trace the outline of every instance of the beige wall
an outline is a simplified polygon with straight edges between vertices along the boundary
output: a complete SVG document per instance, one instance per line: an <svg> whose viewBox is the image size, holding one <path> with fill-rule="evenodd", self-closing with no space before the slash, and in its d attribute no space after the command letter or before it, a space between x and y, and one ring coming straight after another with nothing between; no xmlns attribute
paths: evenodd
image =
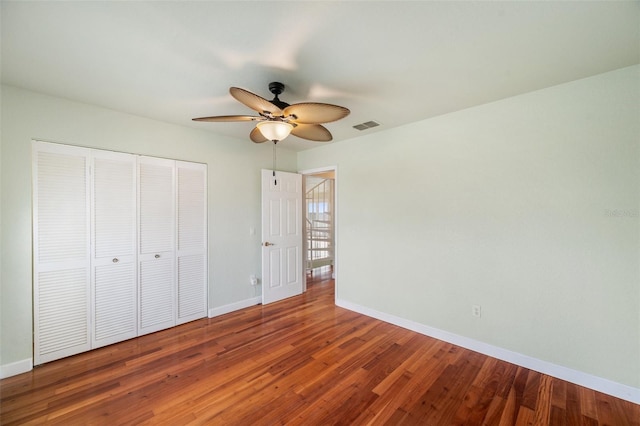
<svg viewBox="0 0 640 426"><path fill-rule="evenodd" d="M640 67L635 66L389 130L299 153L299 170L338 165L338 299L621 384L640 389L640 99ZM472 304L482 305L482 318L471 315Z"/></svg>
<svg viewBox="0 0 640 426"><path fill-rule="evenodd" d="M271 167L272 151L268 144L256 145L247 140L236 140L189 128L168 124L2 85L1 174L1 204L2 236L0 320L0 367L32 358L31 163L31 139L191 161L208 163L209 234L209 307L214 308L253 298L260 295L250 284L248 276L261 274L260 240L260 169ZM294 152L281 149L277 152L279 170L296 171L296 157ZM256 235L249 235L250 226L257 229Z"/></svg>

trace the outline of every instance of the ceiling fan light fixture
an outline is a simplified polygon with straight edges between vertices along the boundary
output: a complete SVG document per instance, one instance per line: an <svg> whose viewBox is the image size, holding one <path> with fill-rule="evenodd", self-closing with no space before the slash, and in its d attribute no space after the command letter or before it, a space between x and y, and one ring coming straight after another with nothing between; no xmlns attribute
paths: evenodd
<svg viewBox="0 0 640 426"><path fill-rule="evenodd" d="M273 142L277 142L285 138L290 134L294 127L292 124L282 121L278 121L268 120L266 121L262 121L257 124L257 127L265 138Z"/></svg>
<svg viewBox="0 0 640 426"><path fill-rule="evenodd" d="M314 102L306 102L291 104L281 101L278 97L284 90L284 84L277 82L269 83L269 91L276 96L270 101L247 90L236 87L230 87L229 92L233 98L258 113L258 115L229 115L194 118L193 121L218 122L231 122L256 121L257 125L251 130L249 137L251 141L258 144L270 141L276 143L285 138L290 134L303 139L320 142L328 142L332 140L332 134L321 124L337 121L349 115L349 109L337 105Z"/></svg>

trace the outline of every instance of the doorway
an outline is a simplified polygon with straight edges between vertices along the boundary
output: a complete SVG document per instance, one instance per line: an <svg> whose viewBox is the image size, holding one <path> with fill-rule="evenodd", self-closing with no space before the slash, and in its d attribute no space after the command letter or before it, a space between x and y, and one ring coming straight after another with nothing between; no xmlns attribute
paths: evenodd
<svg viewBox="0 0 640 426"><path fill-rule="evenodd" d="M321 169L303 172L304 204L304 235L305 287L320 275L335 278L336 264L336 185L336 168Z"/></svg>

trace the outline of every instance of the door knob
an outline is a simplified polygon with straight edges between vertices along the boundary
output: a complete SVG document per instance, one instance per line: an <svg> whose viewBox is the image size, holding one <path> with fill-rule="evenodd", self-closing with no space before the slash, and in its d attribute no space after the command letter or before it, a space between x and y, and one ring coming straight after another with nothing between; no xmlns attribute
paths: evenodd
<svg viewBox="0 0 640 426"><path fill-rule="evenodd" d="M263 246L271 246L276 244L274 244L269 242L265 242L264 244L263 242Z"/></svg>

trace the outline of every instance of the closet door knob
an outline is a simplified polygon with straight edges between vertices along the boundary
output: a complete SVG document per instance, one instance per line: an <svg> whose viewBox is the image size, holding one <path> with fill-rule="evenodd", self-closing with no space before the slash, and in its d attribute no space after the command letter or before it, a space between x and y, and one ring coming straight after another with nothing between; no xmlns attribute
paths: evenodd
<svg viewBox="0 0 640 426"><path fill-rule="evenodd" d="M118 258L114 258L112 261L114 262L112 263L116 263L120 261L119 260Z"/></svg>
<svg viewBox="0 0 640 426"><path fill-rule="evenodd" d="M160 256L161 255L157 254L155 256L156 259L160 258Z"/></svg>

